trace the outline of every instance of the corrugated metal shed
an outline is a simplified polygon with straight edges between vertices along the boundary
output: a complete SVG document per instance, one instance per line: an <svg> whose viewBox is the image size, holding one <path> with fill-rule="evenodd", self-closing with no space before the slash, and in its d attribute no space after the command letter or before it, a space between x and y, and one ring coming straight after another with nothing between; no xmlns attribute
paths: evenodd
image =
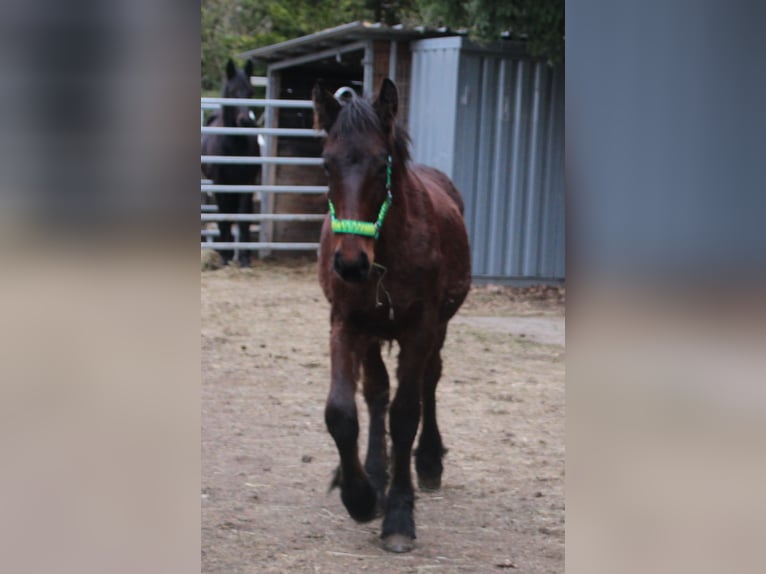
<svg viewBox="0 0 766 574"><path fill-rule="evenodd" d="M515 282L559 282L565 278L564 188L564 87L562 66L552 68L544 62L532 60L518 47L480 48L460 36L416 41L411 44L413 55L409 126L413 141L414 160L439 168L452 177L465 198L467 223L471 245L474 277L487 280Z"/></svg>

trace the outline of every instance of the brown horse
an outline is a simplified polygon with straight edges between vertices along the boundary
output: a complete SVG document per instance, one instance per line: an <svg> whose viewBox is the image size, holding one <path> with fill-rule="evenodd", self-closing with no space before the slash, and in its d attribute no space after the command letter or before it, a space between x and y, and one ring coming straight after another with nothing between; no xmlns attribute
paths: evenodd
<svg viewBox="0 0 766 574"><path fill-rule="evenodd" d="M341 499L353 519L369 522L381 509L384 515L381 535L385 549L395 552L411 551L415 534L411 455L422 412L423 424L414 461L421 489L437 489L441 485L443 446L436 418L435 390L442 371L441 352L450 318L458 311L470 288L470 257L461 196L447 176L434 169L410 163L408 134L396 124L398 94L395 85L386 78L374 103L357 97L342 105L318 82L313 91L316 125L328 133L322 154L328 178L330 212L321 231L318 278L331 307L331 384L324 419L339 451L340 463L333 485L340 487ZM398 387L390 408L391 484L386 497L389 475L384 416L389 406L389 378L381 356L381 342L396 340L400 348L397 371ZM354 392L361 372L363 376L363 394L370 413L369 443L364 468L360 462L357 442L359 429Z"/></svg>

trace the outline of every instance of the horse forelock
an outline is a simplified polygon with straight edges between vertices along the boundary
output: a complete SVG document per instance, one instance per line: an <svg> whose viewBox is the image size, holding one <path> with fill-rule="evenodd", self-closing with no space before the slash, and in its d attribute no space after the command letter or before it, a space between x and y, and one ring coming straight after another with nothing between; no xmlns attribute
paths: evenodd
<svg viewBox="0 0 766 574"><path fill-rule="evenodd" d="M235 76L229 79L224 82L221 91L222 97L230 97L230 93L236 93L251 92L252 88L250 84L250 79L241 68L237 68Z"/></svg>
<svg viewBox="0 0 766 574"><path fill-rule="evenodd" d="M345 136L353 140L353 136L364 137L371 132L377 132L383 134L383 126L380 118L369 101L362 98L354 98L343 105L331 130L331 134L338 136ZM393 131L393 142L394 152L398 160L405 164L410 160L410 138L406 129L397 124Z"/></svg>

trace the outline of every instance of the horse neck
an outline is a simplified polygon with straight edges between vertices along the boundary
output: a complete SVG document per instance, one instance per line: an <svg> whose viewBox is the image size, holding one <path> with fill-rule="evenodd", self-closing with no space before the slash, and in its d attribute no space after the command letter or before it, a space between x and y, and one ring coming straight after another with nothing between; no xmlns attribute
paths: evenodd
<svg viewBox="0 0 766 574"><path fill-rule="evenodd" d="M234 106L222 106L222 118L224 127L236 127L236 121L238 110L238 108Z"/></svg>
<svg viewBox="0 0 766 574"><path fill-rule="evenodd" d="M392 260L398 250L399 239L405 236L408 228L412 223L407 220L410 212L410 205L414 199L410 196L411 186L409 171L403 163L396 162L392 169L392 203L383 225L385 231L381 236L378 247L376 249L381 260Z"/></svg>

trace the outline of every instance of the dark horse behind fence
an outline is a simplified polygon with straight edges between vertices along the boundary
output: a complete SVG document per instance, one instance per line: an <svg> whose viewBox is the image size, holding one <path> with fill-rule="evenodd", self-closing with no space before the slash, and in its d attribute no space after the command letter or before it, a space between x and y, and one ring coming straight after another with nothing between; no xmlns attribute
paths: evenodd
<svg viewBox="0 0 766 574"><path fill-rule="evenodd" d="M342 105L318 82L313 91L316 125L328 133L322 154L329 181L329 213L323 225L319 257L319 281L331 307L331 384L325 412L326 425L336 444L341 459L333 484L340 487L341 499L352 518L368 522L383 510L382 535L384 549L395 552L410 551L415 537L413 486L411 476L411 451L422 415L422 427L414 461L421 489L438 489L441 485L443 446L436 418L435 392L442 368L441 351L446 335L448 322L462 304L470 288L470 258L461 197L449 178L438 170L410 163L408 135L396 123L398 95L395 85L386 78L374 103L357 97ZM361 374L364 398L370 413L369 443L364 466L360 463L357 441L359 428L354 392ZM397 371L398 387L389 410L389 378L381 356L381 342L396 340L400 348ZM391 488L384 418L388 409L391 443Z"/></svg>
<svg viewBox="0 0 766 574"><path fill-rule="evenodd" d="M256 135L205 134L202 139L202 155L237 156L259 156L261 152ZM260 165L202 164L203 174L215 184L226 185L255 185L261 171ZM222 92L223 98L253 98L253 90L250 80L252 73L252 62L248 61L244 70L237 68L231 59L226 65L226 79ZM223 106L221 112L214 113L207 121L207 126L242 127L255 127L252 111L246 106ZM221 193L214 194L221 214L253 214L253 192ZM233 242L231 221L222 221L218 223L220 242ZM250 222L238 222L239 242L250 242ZM248 250L239 250L239 262L241 266L249 266L250 255ZM225 264L232 260L234 253L232 248L219 250Z"/></svg>

